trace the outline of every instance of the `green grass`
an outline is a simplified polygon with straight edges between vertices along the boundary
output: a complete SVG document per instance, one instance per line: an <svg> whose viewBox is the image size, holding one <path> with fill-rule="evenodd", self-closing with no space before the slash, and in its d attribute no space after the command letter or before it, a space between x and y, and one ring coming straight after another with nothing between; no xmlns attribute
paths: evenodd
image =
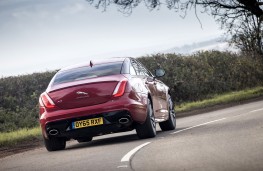
<svg viewBox="0 0 263 171"><path fill-rule="evenodd" d="M234 102L238 102L249 99L261 96L263 96L263 87L255 87L257 88L242 90L244 91L240 91L228 93L221 95L217 95L210 99L202 100L204 101L191 102L183 103L177 106L176 107L176 111L179 112L184 112L193 110L197 109L201 109L203 108L221 104L225 104ZM18 143L23 141L27 141L33 138L40 138L41 136L41 132L40 127L34 127L36 128L26 129L19 129L21 130L5 133L0 133L0 147L10 146L18 144Z"/></svg>
<svg viewBox="0 0 263 171"><path fill-rule="evenodd" d="M197 109L201 109L207 107L209 107L221 104L225 104L233 102L238 102L253 98L260 97L258 96L263 96L263 87L255 87L257 88L243 90L241 91L232 92L221 95L216 95L211 98L212 99L207 99L200 101L183 103L177 106L176 106L175 110L180 113L181 112L185 112Z"/></svg>
<svg viewBox="0 0 263 171"><path fill-rule="evenodd" d="M24 128L16 131L4 133L0 133L0 147L6 146L10 146L15 145L22 141L29 140L33 138L39 138L41 134L41 130L40 127L36 127L34 128L28 129Z"/></svg>

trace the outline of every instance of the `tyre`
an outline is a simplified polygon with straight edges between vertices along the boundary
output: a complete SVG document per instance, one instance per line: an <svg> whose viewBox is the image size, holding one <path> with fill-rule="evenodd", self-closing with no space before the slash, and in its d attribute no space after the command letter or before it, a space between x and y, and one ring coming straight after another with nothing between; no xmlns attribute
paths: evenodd
<svg viewBox="0 0 263 171"><path fill-rule="evenodd" d="M143 124L137 125L136 130L138 137L142 139L145 138L151 138L156 136L156 124L153 110L152 105L150 99L148 99L147 104L147 115L146 120Z"/></svg>
<svg viewBox="0 0 263 171"><path fill-rule="evenodd" d="M77 139L77 140L79 143L88 142L92 141L92 138L94 137L85 137L81 138Z"/></svg>
<svg viewBox="0 0 263 171"><path fill-rule="evenodd" d="M168 100L169 106L169 116L168 120L163 122L159 123L160 127L162 130L163 131L174 130L176 127L176 114L174 110L174 105L170 95L169 95L168 99L170 100Z"/></svg>
<svg viewBox="0 0 263 171"><path fill-rule="evenodd" d="M66 145L66 140L61 138L55 138L53 137L48 139L44 138L44 142L45 146L48 151L54 151L61 150L65 149Z"/></svg>

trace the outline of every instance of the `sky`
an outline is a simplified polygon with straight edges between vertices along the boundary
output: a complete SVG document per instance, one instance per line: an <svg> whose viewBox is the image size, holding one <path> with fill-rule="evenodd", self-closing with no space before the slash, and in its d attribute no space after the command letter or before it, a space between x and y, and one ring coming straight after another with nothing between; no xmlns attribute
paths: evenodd
<svg viewBox="0 0 263 171"><path fill-rule="evenodd" d="M162 6L158 9L150 11L142 4L135 8L130 15L126 15L118 11L117 7L111 5L105 12L103 8L97 9L84 0L0 0L0 77L13 76L58 69L66 66L99 58L120 57L129 56L136 57L157 52L187 44L213 39L222 35L224 31L219 29L219 25L215 22L214 18L206 14L198 13L202 27L196 17L193 10L188 12L186 18L182 18L179 13Z"/></svg>

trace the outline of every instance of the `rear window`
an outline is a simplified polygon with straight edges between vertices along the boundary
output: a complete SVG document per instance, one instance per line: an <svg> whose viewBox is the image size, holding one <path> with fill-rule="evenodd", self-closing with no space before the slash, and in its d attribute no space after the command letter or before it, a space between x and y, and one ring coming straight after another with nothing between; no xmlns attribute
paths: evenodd
<svg viewBox="0 0 263 171"><path fill-rule="evenodd" d="M102 64L96 65L96 64L92 67L88 66L77 68L72 69L64 71L57 73L54 80L53 85L55 85L63 83L76 81L81 80L98 77L113 75L119 74L121 73L122 63L123 62L119 62L117 63L112 63Z"/></svg>

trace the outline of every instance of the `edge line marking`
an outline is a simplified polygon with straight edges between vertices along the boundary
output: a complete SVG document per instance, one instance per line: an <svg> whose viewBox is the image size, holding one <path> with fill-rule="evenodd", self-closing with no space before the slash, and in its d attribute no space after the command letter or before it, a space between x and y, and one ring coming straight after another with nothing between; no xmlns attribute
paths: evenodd
<svg viewBox="0 0 263 171"><path fill-rule="evenodd" d="M248 112L250 113L259 112L257 111L262 111L263 109L263 108L255 110Z"/></svg>
<svg viewBox="0 0 263 171"><path fill-rule="evenodd" d="M183 131L190 130L191 129L205 125L216 122L226 119L227 118L221 118L221 119L210 121L205 123L190 127L183 129L169 134L171 134L171 135L179 133Z"/></svg>

